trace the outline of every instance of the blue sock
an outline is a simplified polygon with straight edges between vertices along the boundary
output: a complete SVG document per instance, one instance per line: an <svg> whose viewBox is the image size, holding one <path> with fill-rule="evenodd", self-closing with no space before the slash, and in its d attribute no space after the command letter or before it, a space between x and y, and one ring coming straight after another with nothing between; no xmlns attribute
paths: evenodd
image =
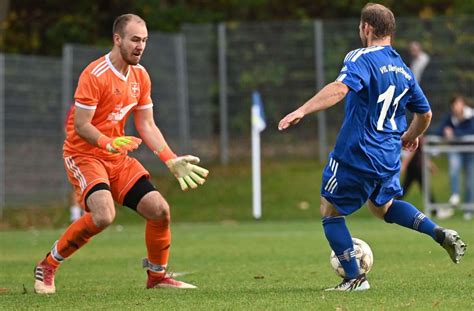
<svg viewBox="0 0 474 311"><path fill-rule="evenodd" d="M341 216L337 217L322 217L322 223L326 237L332 249L337 256L345 272L347 279L352 279L359 276L359 267L356 260L353 245L352 238L346 225L344 217Z"/></svg>
<svg viewBox="0 0 474 311"><path fill-rule="evenodd" d="M435 228L439 227L433 222L425 215L421 212L414 206L406 201L394 200L384 217L385 221L389 223L395 223L408 228L424 233L431 236L435 240L437 240L437 237L435 233Z"/></svg>

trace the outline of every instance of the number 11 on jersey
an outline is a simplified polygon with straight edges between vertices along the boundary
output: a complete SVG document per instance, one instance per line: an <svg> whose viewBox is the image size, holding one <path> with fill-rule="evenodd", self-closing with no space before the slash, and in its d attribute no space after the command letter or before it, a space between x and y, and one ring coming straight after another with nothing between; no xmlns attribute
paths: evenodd
<svg viewBox="0 0 474 311"><path fill-rule="evenodd" d="M387 116L388 111L391 104L395 107L392 115L390 119L391 126L393 130L397 130L397 126L394 120L396 111L397 110L400 99L405 95L409 88L405 88L403 92L392 101L393 97L395 93L395 85L390 85L384 93L380 94L378 98L377 103L383 102L382 108L377 123L377 130L382 131L384 126L385 120Z"/></svg>

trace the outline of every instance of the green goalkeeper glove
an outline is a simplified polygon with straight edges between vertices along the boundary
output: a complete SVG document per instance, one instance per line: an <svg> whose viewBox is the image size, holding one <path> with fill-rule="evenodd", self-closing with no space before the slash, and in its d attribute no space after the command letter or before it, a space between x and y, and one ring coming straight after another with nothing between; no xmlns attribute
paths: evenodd
<svg viewBox="0 0 474 311"><path fill-rule="evenodd" d="M138 148L142 141L141 139L133 136L124 136L113 138L108 137L102 134L98 139L97 145L102 148L112 153L128 154L126 152L132 151Z"/></svg>
<svg viewBox="0 0 474 311"><path fill-rule="evenodd" d="M196 165L200 162L199 158L191 155L187 155L169 159L165 163L169 169L177 179L179 183L182 190L186 191L190 188L194 189L198 187L198 183L200 185L204 184L205 180L209 173L210 172L206 169Z"/></svg>

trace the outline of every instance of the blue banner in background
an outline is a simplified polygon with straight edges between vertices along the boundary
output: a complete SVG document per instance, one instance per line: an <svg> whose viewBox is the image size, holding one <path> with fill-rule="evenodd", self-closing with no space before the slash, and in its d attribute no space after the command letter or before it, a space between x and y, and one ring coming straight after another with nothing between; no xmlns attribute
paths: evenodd
<svg viewBox="0 0 474 311"><path fill-rule="evenodd" d="M260 93L258 91L254 91L252 94L252 116L251 114L252 120L252 129L254 129L258 131L259 132L263 131L266 127L265 114L264 116L263 104Z"/></svg>

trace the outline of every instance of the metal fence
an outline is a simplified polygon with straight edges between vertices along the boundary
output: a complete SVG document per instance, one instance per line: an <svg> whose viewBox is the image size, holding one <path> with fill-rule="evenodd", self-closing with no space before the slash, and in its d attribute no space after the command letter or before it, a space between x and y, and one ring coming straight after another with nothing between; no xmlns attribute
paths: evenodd
<svg viewBox="0 0 474 311"><path fill-rule="evenodd" d="M258 90L262 93L268 128L262 133L262 153L264 157L301 156L312 156L324 159L334 142L344 114L343 105L337 105L326 112L305 119L300 125L284 133L277 132L277 123L282 116L300 105L326 83L335 79L342 65L342 59L349 50L360 47L357 19L340 20L243 23L228 23L217 25L185 25L179 34L151 33L142 62L151 76L155 119L171 146L179 153L194 153L206 159L225 162L250 156L250 108L252 90ZM0 55L0 206L12 206L16 204L33 204L42 199L48 200L64 198L68 189L63 168L61 152L64 117L73 100L73 95L79 74L86 65L106 52L106 48L75 45L66 45L61 58L13 55ZM424 74L422 85L432 104L435 124L448 109L448 100L453 92L460 92L469 97L474 97L474 61L471 56L474 51L474 17L449 17L422 20L415 18L399 18L394 47L408 60L407 47L411 40L418 40L431 56L431 61ZM151 171L162 167L145 147L133 154L140 158ZM134 134L133 124L128 124L127 132Z"/></svg>
<svg viewBox="0 0 474 311"><path fill-rule="evenodd" d="M474 153L474 135L469 135L459 138L449 140L441 138L438 136L428 136L423 139L423 157L422 166L423 190L423 198L424 212L428 215L435 211L452 209L453 207L451 203L432 202L431 175L429 164L430 162L430 158L442 154L448 155L451 153L456 153L460 154L465 153ZM464 201L459 204L459 209L467 213L474 213L474 201ZM470 183L470 191L474 190L474 185ZM468 172L464 171L465 176L471 176ZM465 182L473 182L466 179ZM466 171L470 168L466 167ZM467 200L473 200L471 198Z"/></svg>
<svg viewBox="0 0 474 311"><path fill-rule="evenodd" d="M3 70L1 75L3 79L3 94L2 103L3 109L2 135L2 159L3 165L1 178L4 197L2 199L6 204L17 203L34 203L57 196L57 190L63 188L64 182L64 175L61 157L61 149L63 133L62 127L61 92L62 67L60 59L32 56L4 55Z"/></svg>
<svg viewBox="0 0 474 311"><path fill-rule="evenodd" d="M301 104L313 94L316 88L315 75L315 28L313 22L309 22L261 23L247 23L227 26L225 40L226 45L227 79L228 128L229 134L229 149L229 156L234 157L244 157L249 155L250 143L248 138L250 134L250 106L251 94L253 90L260 90L264 103L267 127L266 131L262 133L262 148L265 156L276 155L280 156L294 152L301 154L306 153L314 154L316 146L317 122L305 122L305 126L295 128L282 135L277 133L277 125L280 118ZM221 149L227 148L223 145Z"/></svg>

